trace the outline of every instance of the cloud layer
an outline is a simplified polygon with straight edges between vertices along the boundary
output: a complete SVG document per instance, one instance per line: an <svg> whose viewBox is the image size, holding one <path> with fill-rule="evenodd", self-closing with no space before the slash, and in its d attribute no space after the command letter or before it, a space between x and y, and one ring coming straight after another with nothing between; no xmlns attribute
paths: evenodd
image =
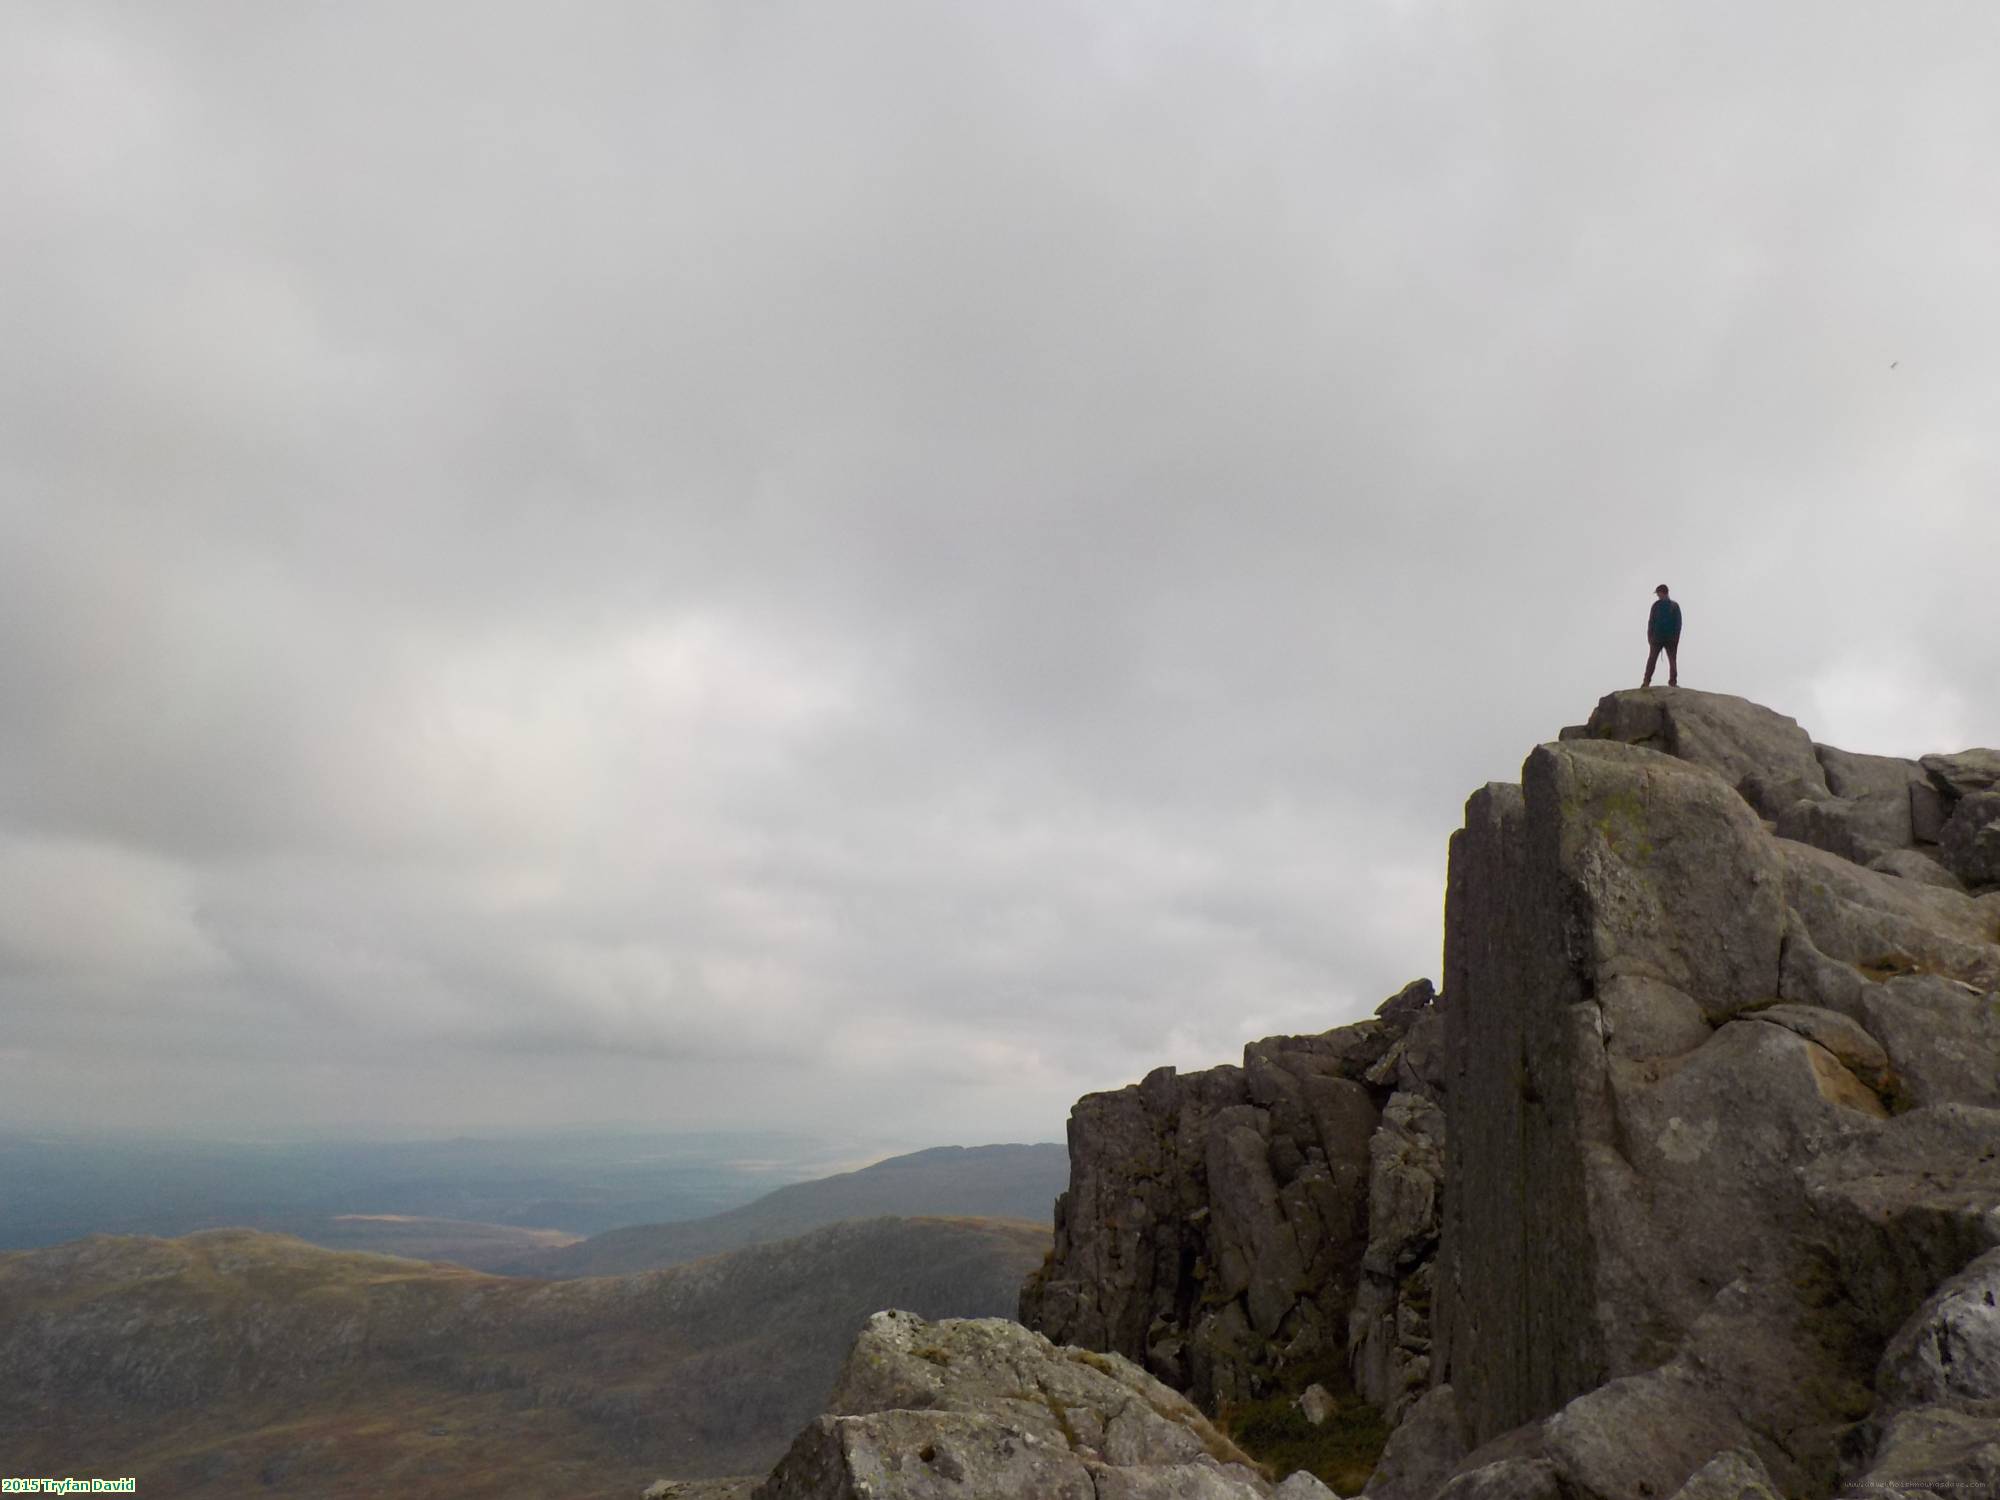
<svg viewBox="0 0 2000 1500"><path fill-rule="evenodd" d="M1 20L0 629L1 1094L14 1121L245 1129L358 1124L444 1130L595 1120L794 1125L933 1141L1052 1135L1077 1092L1230 1056L1248 1036L1338 1024L1437 962L1444 843L1465 794L1638 673L1649 590L1666 578L1687 607L1686 681L1771 702L1831 741L1897 753L2000 741L2000 632L1992 628L2000 326L1990 169L2000 17L1973 5L1358 5L606 4L26 5Z"/></svg>

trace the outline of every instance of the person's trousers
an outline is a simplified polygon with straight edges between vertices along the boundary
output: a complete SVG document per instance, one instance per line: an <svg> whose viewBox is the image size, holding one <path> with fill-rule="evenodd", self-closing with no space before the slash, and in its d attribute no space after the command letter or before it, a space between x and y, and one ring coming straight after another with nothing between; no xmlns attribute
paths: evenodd
<svg viewBox="0 0 2000 1500"><path fill-rule="evenodd" d="M1677 685L1677 656L1678 638L1670 641L1659 643L1652 643L1646 664L1642 686L1650 686L1659 656L1664 649L1669 664L1669 685Z"/></svg>

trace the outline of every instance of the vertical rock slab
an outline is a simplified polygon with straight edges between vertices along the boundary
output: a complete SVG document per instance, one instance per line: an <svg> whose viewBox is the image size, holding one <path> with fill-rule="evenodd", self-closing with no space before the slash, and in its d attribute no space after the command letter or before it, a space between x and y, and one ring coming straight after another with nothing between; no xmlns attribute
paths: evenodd
<svg viewBox="0 0 2000 1500"><path fill-rule="evenodd" d="M1600 1380L1604 1365L1601 1335L1576 1306L1594 1301L1581 1158L1567 1147L1566 1080L1572 1071L1561 1019L1583 996L1581 976L1565 955L1581 919L1547 861L1531 848L1527 803L1521 787L1490 783L1467 802L1464 827L1450 842L1445 945L1445 1034L1454 1127L1447 1142L1447 1194L1438 1268L1436 1345L1474 1443L1546 1414Z"/></svg>
<svg viewBox="0 0 2000 1500"><path fill-rule="evenodd" d="M1619 1154L1599 990L1643 981L1688 998L1710 1023L1776 998L1785 918L1783 869L1751 808L1720 777L1642 746L1576 739L1536 749L1524 766L1522 787L1491 786L1474 795L1452 845L1447 903L1445 1017L1454 1117L1480 1125L1450 1131L1439 1331L1446 1371L1477 1442L1541 1416L1600 1384L1656 1339L1637 1331L1649 1316L1644 1295L1651 1226L1630 1217L1630 1169Z"/></svg>

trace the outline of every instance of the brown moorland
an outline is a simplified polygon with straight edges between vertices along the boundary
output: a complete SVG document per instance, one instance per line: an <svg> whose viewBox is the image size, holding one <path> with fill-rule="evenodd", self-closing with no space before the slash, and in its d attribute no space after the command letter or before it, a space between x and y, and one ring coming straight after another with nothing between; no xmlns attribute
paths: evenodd
<svg viewBox="0 0 2000 1500"><path fill-rule="evenodd" d="M1021 1280L1050 1247L1047 1227L1008 1220L883 1218L852 1221L668 1270L550 1282L377 1255L331 1251L255 1230L214 1230L178 1239L96 1236L49 1249L0 1255L0 1443L13 1473L137 1478L143 1494L214 1498L266 1491L329 1498L394 1493L417 1500L633 1496L658 1476L693 1478L761 1472L819 1409L855 1333L871 1312L894 1305L931 1317L1011 1315Z"/></svg>

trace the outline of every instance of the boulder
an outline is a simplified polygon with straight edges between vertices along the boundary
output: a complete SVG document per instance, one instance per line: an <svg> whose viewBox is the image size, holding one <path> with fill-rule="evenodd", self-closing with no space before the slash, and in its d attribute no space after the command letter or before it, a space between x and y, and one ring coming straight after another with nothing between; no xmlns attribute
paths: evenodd
<svg viewBox="0 0 2000 1500"><path fill-rule="evenodd" d="M1966 1496L2000 1496L2000 1416L1931 1406L1900 1413L1890 1424L1869 1466L1849 1486L1847 1493L1907 1500L1966 1500Z"/></svg>
<svg viewBox="0 0 2000 1500"><path fill-rule="evenodd" d="M1822 744L1815 744L1814 752L1824 772L1829 789L1835 797L1852 801L1900 800L1907 804L1909 786L1918 784L1929 785L1928 775L1920 763L1905 758L1855 753Z"/></svg>
<svg viewBox="0 0 2000 1500"><path fill-rule="evenodd" d="M1437 1492L1435 1500L1566 1500L1555 1465L1545 1459L1502 1459L1459 1474Z"/></svg>
<svg viewBox="0 0 2000 1500"><path fill-rule="evenodd" d="M1782 839L1773 841L1784 868L1784 896L1793 926L1805 933L1820 952L1880 979L1917 970L1946 975L1983 990L2000 987L2000 944L1992 915L1972 898L1952 890L1912 882L1867 869L1808 846Z"/></svg>
<svg viewBox="0 0 2000 1500"><path fill-rule="evenodd" d="M1944 825L1939 838L1941 860L1950 871L1967 884L1976 886L2000 883L2000 791L1981 791L1962 797Z"/></svg>
<svg viewBox="0 0 2000 1500"><path fill-rule="evenodd" d="M1931 754L1920 757L1920 764L1931 780L1947 798L1960 798L1978 793L2000 789L2000 749L1976 748L1953 754Z"/></svg>
<svg viewBox="0 0 2000 1500"><path fill-rule="evenodd" d="M1880 1343L1894 1336L1938 1287L1980 1255L2000 1244L2000 1111L1955 1103L1913 1109L1869 1130L1851 1133L1799 1164L1810 1217L1795 1230L1833 1274L1834 1284L1858 1317L1862 1337Z"/></svg>
<svg viewBox="0 0 2000 1500"><path fill-rule="evenodd" d="M1413 1403L1396 1427L1363 1492L1374 1500L1429 1500L1466 1455L1457 1408L1449 1385L1434 1387Z"/></svg>
<svg viewBox="0 0 2000 1500"><path fill-rule="evenodd" d="M1337 1410L1337 1402L1323 1386L1315 1382L1307 1386L1295 1403L1301 1414L1310 1425L1317 1427L1323 1425Z"/></svg>
<svg viewBox="0 0 2000 1500"><path fill-rule="evenodd" d="M1414 1024L1435 1002L1435 988L1430 980L1421 978L1412 982L1377 1007L1376 1015L1386 1021L1404 1027Z"/></svg>
<svg viewBox="0 0 2000 1500"><path fill-rule="evenodd" d="M1833 795L1810 736L1791 718L1739 697L1683 690L1640 689L1615 692L1600 700L1587 725L1592 737L1639 745L1717 772L1728 785L1742 793L1766 818L1775 818L1799 798L1824 798Z"/></svg>
<svg viewBox="0 0 2000 1500"><path fill-rule="evenodd" d="M1002 1500L1094 1500L1098 1492L1085 1462L1069 1449L1005 1420L964 1413L896 1410L857 1416L821 1416L798 1436L767 1480L753 1494L753 1500L941 1500L970 1493Z"/></svg>
<svg viewBox="0 0 2000 1500"><path fill-rule="evenodd" d="M1869 869L1960 893L1965 892L1962 882L1931 855L1913 848L1891 850L1866 862Z"/></svg>
<svg viewBox="0 0 2000 1500"><path fill-rule="evenodd" d="M1893 1408L2000 1401L2000 1250L1988 1251L1941 1285L1891 1341L1879 1362L1876 1385L1884 1401Z"/></svg>
<svg viewBox="0 0 2000 1500"><path fill-rule="evenodd" d="M1719 1451L1725 1451L1741 1439L1735 1417L1703 1382L1681 1367L1670 1368L1615 1380L1569 1403L1546 1424L1544 1442L1559 1474L1584 1493L1602 1495L1669 1494Z"/></svg>
<svg viewBox="0 0 2000 1500"><path fill-rule="evenodd" d="M1682 1056L1702 1045L1713 1032L1700 1007L1689 995L1662 981L1633 973L1609 978L1597 996L1609 1054L1622 1060Z"/></svg>
<svg viewBox="0 0 2000 1500"><path fill-rule="evenodd" d="M1672 1500L1783 1500L1774 1486L1768 1471L1755 1454L1741 1449L1732 1449L1715 1456L1694 1473L1674 1496Z"/></svg>
<svg viewBox="0 0 2000 1500"><path fill-rule="evenodd" d="M1893 1078L1886 1050L1857 1023L1837 1011L1807 1005L1779 1004L1751 1012L1749 1019L1782 1026L1822 1047L1868 1089L1879 1095L1891 1090Z"/></svg>
<svg viewBox="0 0 2000 1500"><path fill-rule="evenodd" d="M1862 1020L1872 1034L1880 1038L1897 1077L1899 1097L1916 1105L1957 1101L2000 1108L2000 995L1934 973L1912 972L1869 987L1862 1000Z"/></svg>
<svg viewBox="0 0 2000 1500"><path fill-rule="evenodd" d="M1775 831L1779 836L1799 841L1863 865L1911 843L1911 817L1907 790L1892 801L1874 800L1860 802L1831 799L1799 798L1775 817Z"/></svg>
<svg viewBox="0 0 2000 1500"><path fill-rule="evenodd" d="M991 1500L1093 1500L1115 1494L1138 1500L1265 1500L1272 1488L1247 1458L1187 1400L1119 1356L1058 1347L1023 1327L1000 1319L926 1321L906 1312L875 1314L859 1335L822 1417L805 1429L756 1494L756 1500L924 1500L975 1494Z"/></svg>
<svg viewBox="0 0 2000 1500"><path fill-rule="evenodd" d="M1802 813L1798 805L1780 814L1778 832L1864 863L1888 852L1908 847L1918 838L1918 805L1935 794L1931 781L1917 762L1900 758L1857 754L1818 744L1815 749L1834 799L1831 803L1807 802L1815 811Z"/></svg>

